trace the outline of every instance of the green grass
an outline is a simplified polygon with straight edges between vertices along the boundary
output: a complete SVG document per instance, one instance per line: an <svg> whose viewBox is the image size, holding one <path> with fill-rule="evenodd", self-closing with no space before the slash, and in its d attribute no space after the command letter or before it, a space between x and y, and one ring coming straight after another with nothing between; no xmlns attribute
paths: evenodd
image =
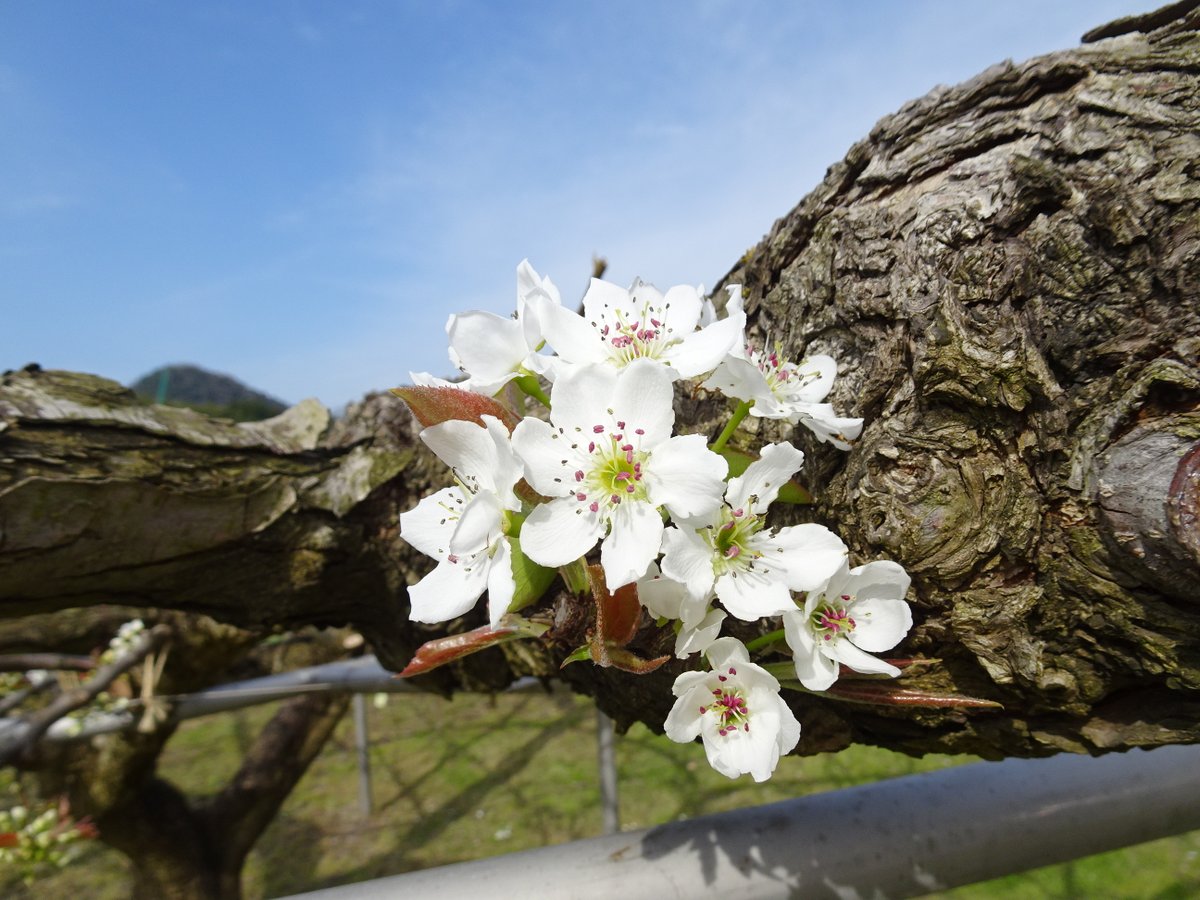
<svg viewBox="0 0 1200 900"><path fill-rule="evenodd" d="M352 721L347 717L258 844L247 863L244 879L246 898L273 897L600 834L594 710L585 698L525 694L496 697L464 696L452 700L399 694L382 710L369 709L374 810L368 817L360 813ZM971 761L959 757L930 756L920 760L859 746L835 755L783 759L773 779L765 785L727 779L708 768L700 745L677 745L638 726L617 741L622 827L646 827L678 818L742 807ZM1183 898L1200 896L1200 832L940 894L948 900L1063 898ZM273 710L267 707L188 722L172 741L162 761L161 773L193 795L213 792L234 772L241 751ZM37 898L123 898L129 895L128 865L120 855L96 843L72 867L25 890L0 883L0 895Z"/></svg>

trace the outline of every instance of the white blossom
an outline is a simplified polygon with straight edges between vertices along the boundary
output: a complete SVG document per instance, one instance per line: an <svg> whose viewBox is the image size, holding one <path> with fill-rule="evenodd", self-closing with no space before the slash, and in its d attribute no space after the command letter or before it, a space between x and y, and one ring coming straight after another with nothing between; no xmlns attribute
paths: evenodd
<svg viewBox="0 0 1200 900"><path fill-rule="evenodd" d="M642 358L654 359L669 367L676 377L692 378L711 371L743 338L745 315L739 308L725 319L697 328L703 312L702 289L687 285L672 287L665 295L652 286L637 280L629 290L593 277L584 298L582 316L566 308L543 305L540 312L544 336L562 360L548 373L552 378L576 365L603 364L620 368Z"/></svg>
<svg viewBox="0 0 1200 900"><path fill-rule="evenodd" d="M675 654L679 659L706 650L718 637L727 613L710 605L714 595L710 594L706 597L693 597L684 585L661 574L657 564L651 563L646 575L637 582L638 596L643 606L655 617L677 620L679 624L676 637Z"/></svg>
<svg viewBox="0 0 1200 900"><path fill-rule="evenodd" d="M900 564L880 559L852 569L844 565L822 588L810 592L802 609L794 608L783 615L786 639L792 651L797 677L809 690L826 690L838 679L840 664L859 672L897 676L901 670L870 654L890 650L903 639L912 626L911 610L904 599L911 580Z"/></svg>
<svg viewBox="0 0 1200 900"><path fill-rule="evenodd" d="M804 424L821 442L828 442L841 449L849 449L849 442L860 435L863 423L861 418L838 417L831 404L822 402L831 390L837 373L836 360L826 355L815 355L794 363L783 357L779 346L769 349L759 349L747 343L733 349L701 386L753 404L749 412L756 417L787 420L794 424ZM741 312L741 298L732 297L728 307L731 317Z"/></svg>
<svg viewBox="0 0 1200 900"><path fill-rule="evenodd" d="M724 637L714 642L705 652L712 669L707 672L686 672L676 679L673 690L677 699L665 722L666 735L676 742L691 742L698 736L702 738L709 763L717 771L732 779L749 772L757 783L767 780L773 772L781 756L791 751L798 743L801 728L793 713L779 695L780 685L767 671L750 662L746 647L734 637Z"/></svg>
<svg viewBox="0 0 1200 900"><path fill-rule="evenodd" d="M454 472L457 485L437 491L400 516L401 535L418 550L438 560L437 567L409 590L411 620L435 624L468 612L486 588L489 594L489 620L494 627L509 606L515 591L510 546L504 532L507 513L521 510L513 488L521 476L521 464L514 458L507 428L492 416L482 416L485 426L455 419L424 429L419 436Z"/></svg>
<svg viewBox="0 0 1200 900"><path fill-rule="evenodd" d="M658 555L664 526L658 507L679 518L709 514L720 502L727 463L708 449L703 435L671 436L674 420L672 379L665 366L642 358L619 370L599 365L581 367L565 373L552 385L550 423L527 417L513 431L513 446L523 461L528 482L551 501L534 508L522 527L521 546L528 557L545 566L562 566L586 554L602 537L601 562L610 591L639 579Z"/></svg>
<svg viewBox="0 0 1200 900"><path fill-rule="evenodd" d="M451 362L468 376L463 382L449 382L426 373L409 373L414 384L429 386L454 386L490 396L496 393L514 378L524 374L541 373L547 360L535 353L543 342L540 320L546 309L561 307L561 298L557 288L550 279L539 275L525 259L517 269L517 303L515 317L505 317L479 310L450 315L446 325Z"/></svg>
<svg viewBox="0 0 1200 900"><path fill-rule="evenodd" d="M766 511L782 486L803 466L803 453L788 443L767 445L742 476L730 480L723 505L706 518L688 519L664 534L662 570L670 577L685 584L693 597L702 597L714 592L728 611L744 621L775 615L796 607L790 592L810 590L824 584L845 561L847 551L843 542L830 530L818 524L801 524L773 530L766 528Z"/></svg>

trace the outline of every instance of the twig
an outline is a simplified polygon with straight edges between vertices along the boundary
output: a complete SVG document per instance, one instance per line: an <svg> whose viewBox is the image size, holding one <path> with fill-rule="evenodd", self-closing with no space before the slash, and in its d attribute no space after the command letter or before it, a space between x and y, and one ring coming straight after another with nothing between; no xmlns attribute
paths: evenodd
<svg viewBox="0 0 1200 900"><path fill-rule="evenodd" d="M112 662L95 670L93 677L79 687L62 693L47 706L26 718L14 735L1 737L3 744L0 748L0 765L9 764L33 747L46 731L57 721L72 711L88 704L119 676L139 663L143 658L163 644L171 633L169 626L160 624L139 636L127 652Z"/></svg>
<svg viewBox="0 0 1200 900"><path fill-rule="evenodd" d="M25 653L23 654L0 654L0 672L28 671L36 669L86 671L95 668L95 662L91 657L87 656L47 653Z"/></svg>
<svg viewBox="0 0 1200 900"><path fill-rule="evenodd" d="M57 680L53 678L47 678L28 687L15 691L0 699L0 716L6 715L9 711L18 707L31 697L47 689L59 687Z"/></svg>

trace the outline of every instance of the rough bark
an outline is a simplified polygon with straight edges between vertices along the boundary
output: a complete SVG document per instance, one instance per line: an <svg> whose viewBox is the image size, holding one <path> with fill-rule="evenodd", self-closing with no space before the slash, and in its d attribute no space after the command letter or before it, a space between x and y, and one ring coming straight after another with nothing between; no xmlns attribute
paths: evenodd
<svg viewBox="0 0 1200 900"><path fill-rule="evenodd" d="M753 336L779 344L787 357L828 351L842 363L834 404L868 423L849 454L764 425L761 437L794 437L809 455L805 475L820 497L811 515L843 535L857 560L893 557L913 572L917 628L897 653L940 659L908 684L999 700L1003 711L972 713L867 707L816 697L794 701L805 730L798 753L835 749L860 740L911 752L967 751L995 757L1114 749L1200 740L1200 616L1193 589L1200 572L1196 516L1200 427L1200 16L1182 4L1138 31L1022 64L998 65L961 86L938 89L882 121L725 279L745 286ZM336 424L307 402L267 424L233 426L178 410L140 407L117 385L71 374L22 371L0 383L0 615L13 616L112 601L199 611L241 626L354 623L387 665L399 668L431 632L406 623L405 587L430 566L398 539L396 515L445 479L442 468L421 449L401 403L372 396ZM500 686L517 673L548 674L582 636L580 611L559 597L551 640L489 651L431 679L439 686ZM673 664L646 678L575 664L562 674L623 724L638 720L658 728L669 705ZM689 396L683 429L713 433L714 401ZM640 645L653 652L663 639L646 628Z"/></svg>

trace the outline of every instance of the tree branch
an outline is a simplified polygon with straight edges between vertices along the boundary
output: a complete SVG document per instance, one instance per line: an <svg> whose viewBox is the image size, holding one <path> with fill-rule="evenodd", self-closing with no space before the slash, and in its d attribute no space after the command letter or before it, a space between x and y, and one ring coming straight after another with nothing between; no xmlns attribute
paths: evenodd
<svg viewBox="0 0 1200 900"><path fill-rule="evenodd" d="M93 677L77 688L63 692L44 708L13 724L7 732L0 734L0 765L8 764L29 751L55 722L71 712L90 703L117 678L165 643L172 631L166 626L158 625L138 636L128 650L114 661L95 670Z"/></svg>

